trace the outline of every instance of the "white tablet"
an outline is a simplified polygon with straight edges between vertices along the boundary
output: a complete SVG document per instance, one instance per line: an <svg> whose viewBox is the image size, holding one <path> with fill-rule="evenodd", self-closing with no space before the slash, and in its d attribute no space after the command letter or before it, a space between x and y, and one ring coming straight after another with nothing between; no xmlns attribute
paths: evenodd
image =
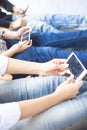
<svg viewBox="0 0 87 130"><path fill-rule="evenodd" d="M70 71L74 76L75 80L82 80L87 73L87 70L78 58L75 54L75 53L72 52L68 58L67 57L66 63L70 64L69 65L69 69Z"/></svg>
<svg viewBox="0 0 87 130"><path fill-rule="evenodd" d="M22 36L21 37L21 41L27 40L30 44L30 33L32 33L28 30L29 31L24 32Z"/></svg>

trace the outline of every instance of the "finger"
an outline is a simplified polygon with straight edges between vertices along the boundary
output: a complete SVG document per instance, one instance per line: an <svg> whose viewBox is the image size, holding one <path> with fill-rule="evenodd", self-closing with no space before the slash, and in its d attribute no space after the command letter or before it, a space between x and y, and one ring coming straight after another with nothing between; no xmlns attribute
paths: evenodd
<svg viewBox="0 0 87 130"><path fill-rule="evenodd" d="M72 74L68 68L65 73L71 75Z"/></svg>
<svg viewBox="0 0 87 130"><path fill-rule="evenodd" d="M83 81L82 80L77 82L76 80L75 85L76 83L75 87L78 89L83 85Z"/></svg>
<svg viewBox="0 0 87 130"><path fill-rule="evenodd" d="M53 59L54 63L57 64L64 64L66 60L64 59Z"/></svg>
<svg viewBox="0 0 87 130"><path fill-rule="evenodd" d="M32 46L32 40L30 40L29 45L30 46Z"/></svg>
<svg viewBox="0 0 87 130"><path fill-rule="evenodd" d="M60 75L65 75L65 71L61 72L56 73Z"/></svg>
<svg viewBox="0 0 87 130"><path fill-rule="evenodd" d="M72 73L68 79L67 78L67 83L70 83L74 81L74 75Z"/></svg>
<svg viewBox="0 0 87 130"><path fill-rule="evenodd" d="M31 39L29 43L28 41L24 44L27 48L28 47L32 46L32 41Z"/></svg>
<svg viewBox="0 0 87 130"><path fill-rule="evenodd" d="M62 64L64 64L66 61L66 59L59 59L59 63Z"/></svg>
<svg viewBox="0 0 87 130"><path fill-rule="evenodd" d="M22 46L26 44L27 44L27 40L21 42L20 40L19 44Z"/></svg>
<svg viewBox="0 0 87 130"><path fill-rule="evenodd" d="M57 64L59 65L56 64L56 67L61 71L65 70L66 68L67 70L69 65L67 64L59 64L61 65Z"/></svg>

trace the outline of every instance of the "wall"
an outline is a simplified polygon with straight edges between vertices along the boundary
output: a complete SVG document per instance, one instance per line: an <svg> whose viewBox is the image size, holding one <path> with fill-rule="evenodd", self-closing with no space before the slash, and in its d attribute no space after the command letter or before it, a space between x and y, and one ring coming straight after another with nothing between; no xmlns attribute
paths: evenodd
<svg viewBox="0 0 87 130"><path fill-rule="evenodd" d="M77 14L85 14L86 16L87 12L87 0L9 0L11 1L17 5L23 7L21 8L25 8L26 7L26 3L29 3L29 8L30 6L29 13L45 13L43 12L47 13L51 12L49 13L62 13Z"/></svg>

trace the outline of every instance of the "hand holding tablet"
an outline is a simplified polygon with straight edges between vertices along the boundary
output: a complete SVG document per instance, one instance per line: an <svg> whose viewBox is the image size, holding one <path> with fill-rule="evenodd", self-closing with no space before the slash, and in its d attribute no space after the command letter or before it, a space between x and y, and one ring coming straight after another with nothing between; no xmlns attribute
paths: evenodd
<svg viewBox="0 0 87 130"><path fill-rule="evenodd" d="M87 73L87 70L78 58L75 54L75 53L72 52L68 58L67 57L66 63L70 64L69 65L69 71L73 74L76 81L82 80Z"/></svg>

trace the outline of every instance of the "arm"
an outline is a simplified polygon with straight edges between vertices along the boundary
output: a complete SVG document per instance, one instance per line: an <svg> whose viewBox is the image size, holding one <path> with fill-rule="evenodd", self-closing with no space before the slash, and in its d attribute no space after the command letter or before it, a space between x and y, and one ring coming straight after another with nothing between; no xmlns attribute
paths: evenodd
<svg viewBox="0 0 87 130"><path fill-rule="evenodd" d="M29 46L27 41L22 41L24 42L20 42L16 44L15 44L10 48L2 53L2 55L4 55L8 57L12 57L12 56L25 50L31 47L32 46L32 42L31 40Z"/></svg>
<svg viewBox="0 0 87 130"><path fill-rule="evenodd" d="M44 63L30 62L25 61L21 60L19 60L11 58L6 57L1 55L0 58L0 74L2 75L6 73L11 74L32 74L45 75L60 74L65 74L65 72L66 72L68 68L68 64L64 64L65 62L65 60L61 59L54 59L50 61Z"/></svg>
<svg viewBox="0 0 87 130"><path fill-rule="evenodd" d="M1 129L6 129L7 127L10 128L20 119L20 120L23 119L33 116L34 116L39 113L44 111L55 105L56 105L65 100L70 99L74 97L75 97L78 92L78 91L82 84L82 81L77 82L73 82L74 79L72 75L71 77L64 82L59 86L57 87L60 88L51 94L46 96L45 96L35 99L28 100L24 101L21 101L16 103L12 103L2 104L0 107L0 116L2 124L0 124L1 128L0 126ZM7 112L8 110L8 114Z"/></svg>
<svg viewBox="0 0 87 130"><path fill-rule="evenodd" d="M8 57L8 62L6 70L6 73L17 74L30 74L45 75L60 74L65 74L66 70L67 72L68 65L63 63L65 62L65 60L59 59L54 59L50 61L44 63L30 62L20 60L9 58Z"/></svg>
<svg viewBox="0 0 87 130"><path fill-rule="evenodd" d="M21 37L25 31L30 30L31 32L31 28L29 27L23 27L19 29L16 31L12 31L6 28L2 27L0 27L0 31L4 31L5 32L3 36L3 39L19 39L19 41Z"/></svg>
<svg viewBox="0 0 87 130"><path fill-rule="evenodd" d="M20 120L21 119L23 119L29 117L34 116L39 113L45 110L46 110L51 107L58 104L63 101L69 99L70 99L76 96L80 87L82 86L82 81L77 82L73 82L74 80L74 76L72 76L69 78L59 86L58 85L58 90L57 90L53 93L49 95L45 96L35 99L23 101L18 102L20 108L21 114Z"/></svg>

